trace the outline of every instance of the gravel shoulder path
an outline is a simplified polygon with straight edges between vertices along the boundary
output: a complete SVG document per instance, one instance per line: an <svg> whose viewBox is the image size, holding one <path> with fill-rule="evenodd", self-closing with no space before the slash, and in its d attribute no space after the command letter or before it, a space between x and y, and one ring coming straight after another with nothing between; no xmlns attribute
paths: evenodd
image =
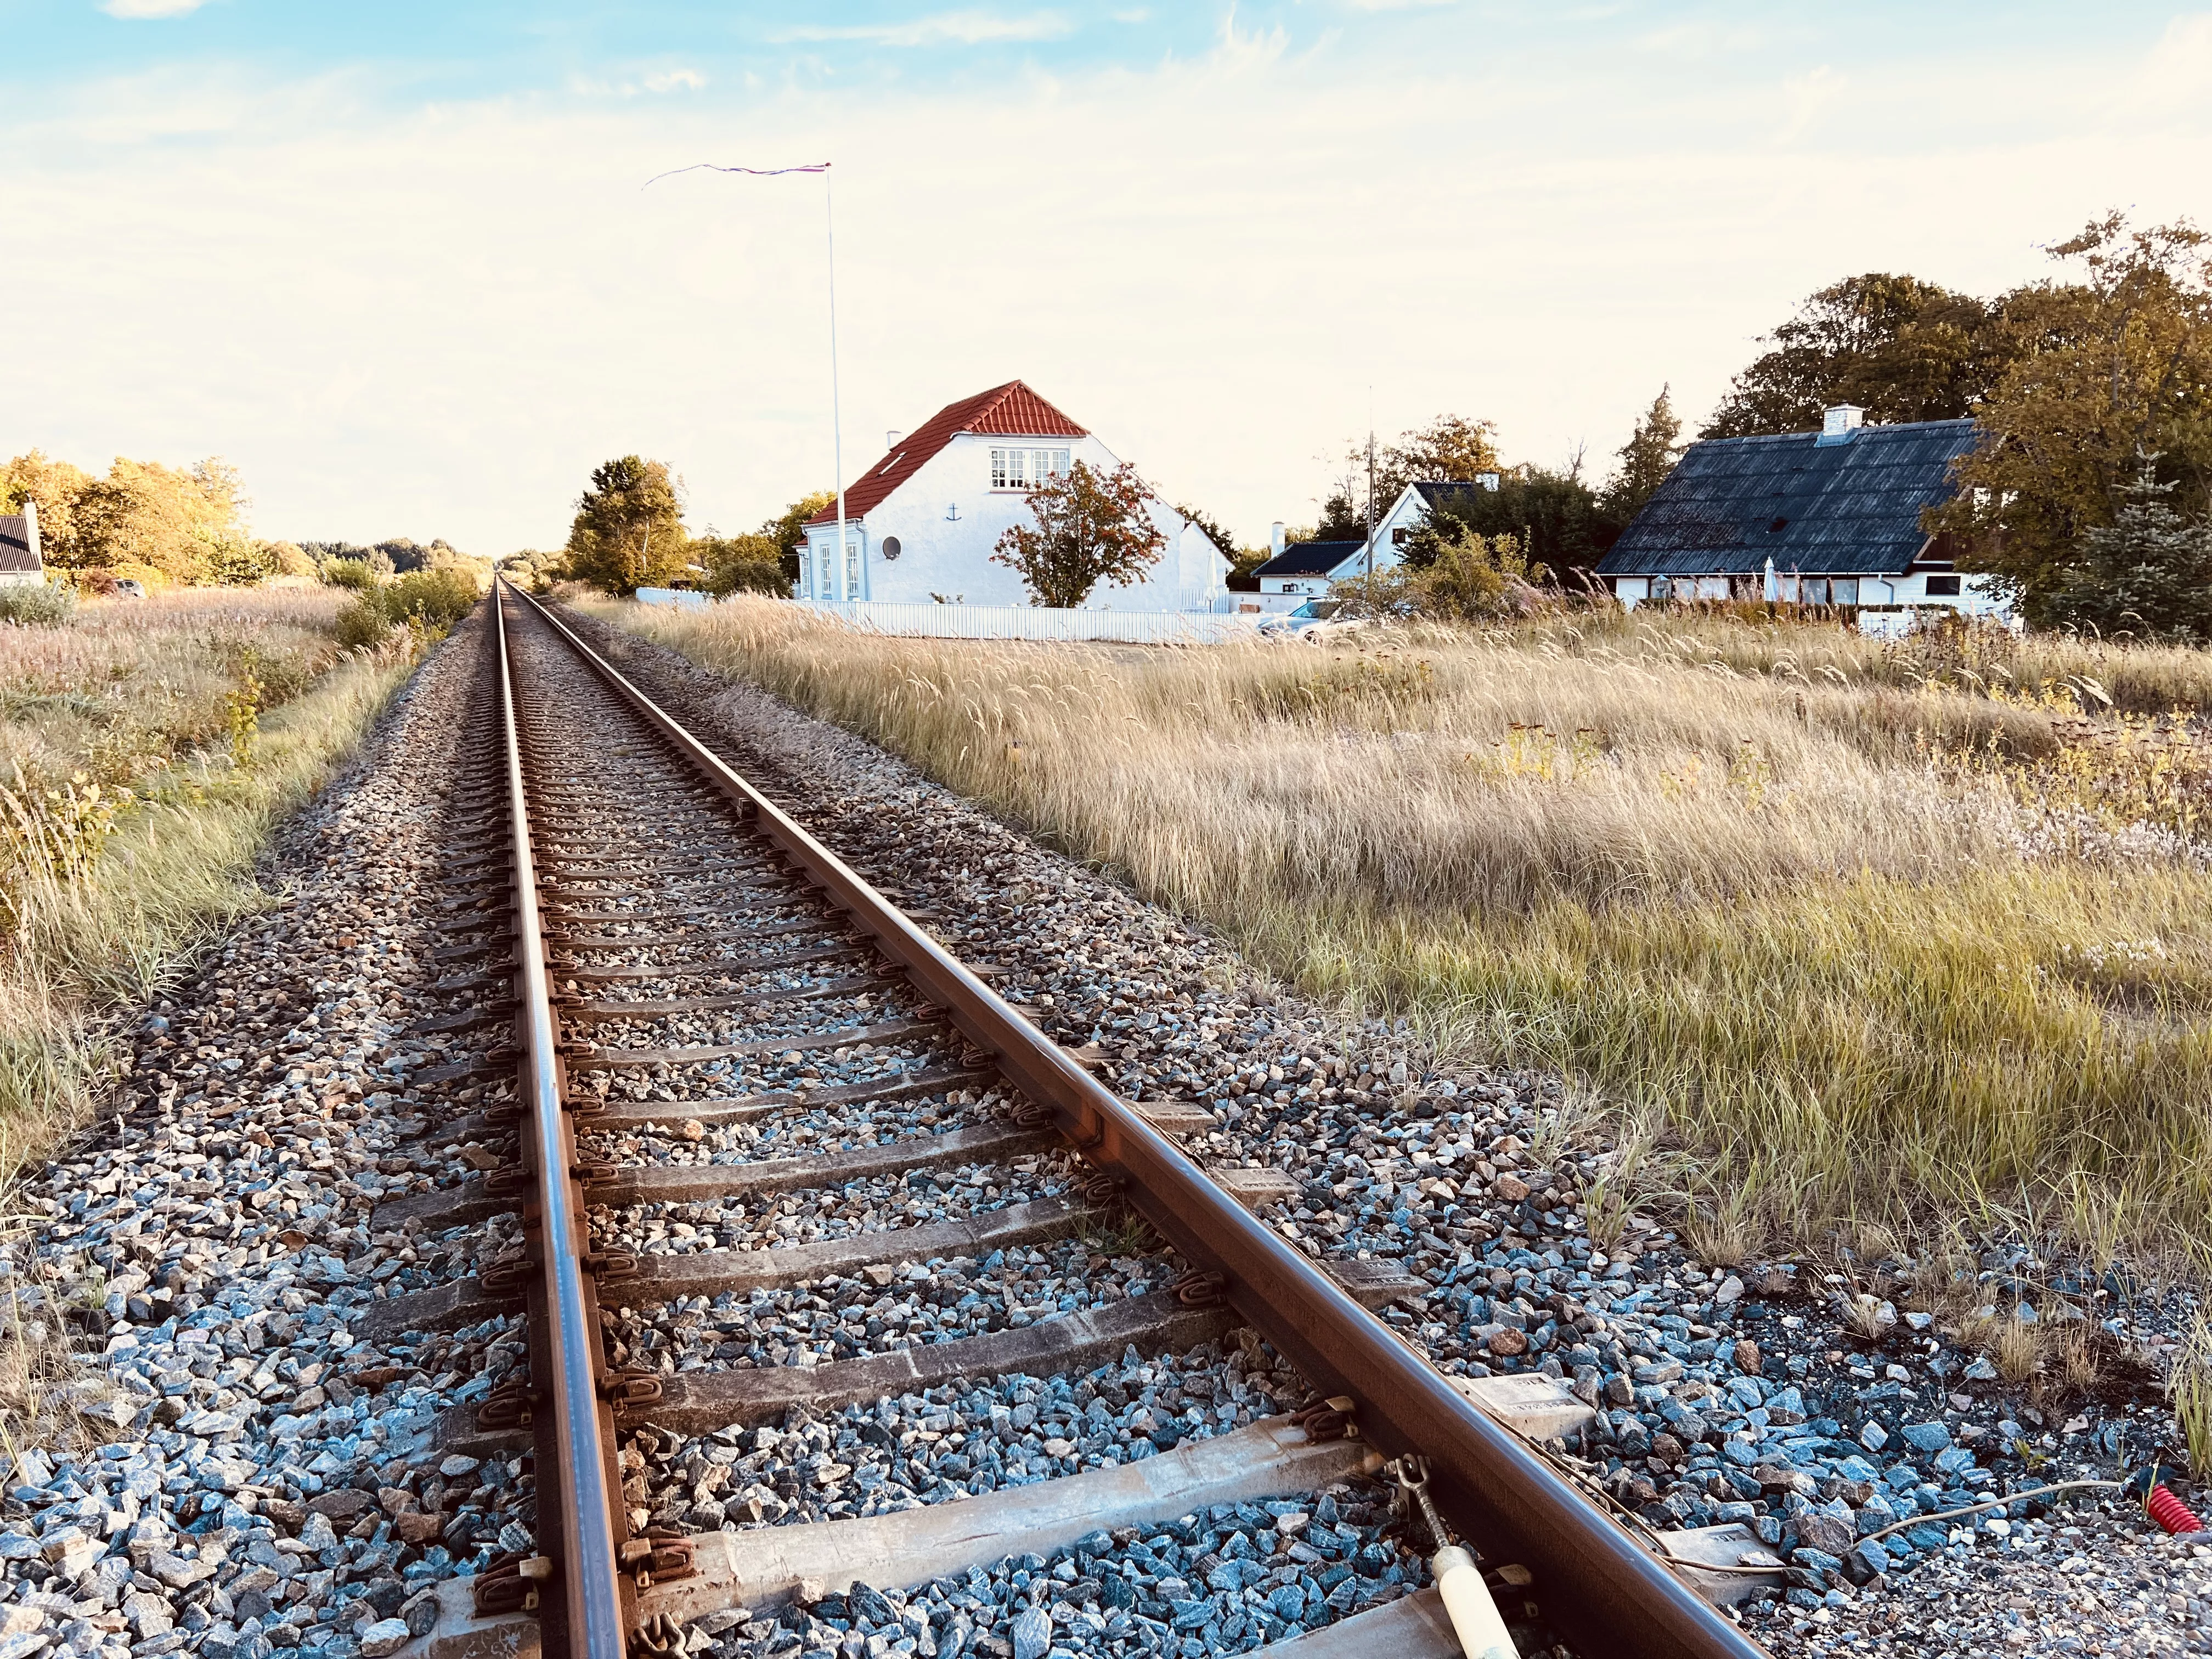
<svg viewBox="0 0 2212 1659"><path fill-rule="evenodd" d="M410 1082L449 1051L402 1035L424 1012L435 904L435 823L462 697L465 637L459 635L430 655L352 765L283 832L265 870L272 905L207 949L141 1024L113 1109L16 1189L0 1262L22 1365L64 1332L106 1358L102 1369L64 1382L81 1415L78 1434L11 1448L0 1520L0 1654L149 1658L179 1651L243 1659L298 1646L343 1658L393 1639L425 1585L499 1547L526 1495L518 1467L423 1458L422 1438L440 1413L520 1355L520 1339L497 1322L447 1340L432 1364L398 1364L348 1329L354 1310L416 1268L415 1241L370 1233L367 1217L379 1197L432 1160L415 1137L476 1092Z"/></svg>

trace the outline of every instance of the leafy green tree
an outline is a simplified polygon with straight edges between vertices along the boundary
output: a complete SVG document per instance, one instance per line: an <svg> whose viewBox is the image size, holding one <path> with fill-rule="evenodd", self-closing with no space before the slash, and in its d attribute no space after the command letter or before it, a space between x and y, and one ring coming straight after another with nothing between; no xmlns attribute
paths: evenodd
<svg viewBox="0 0 2212 1659"><path fill-rule="evenodd" d="M700 586L717 595L750 592L784 597L790 596L793 579L786 576L781 567L781 550L775 539L765 531L724 538L709 535L691 543L694 559L706 572Z"/></svg>
<svg viewBox="0 0 2212 1659"><path fill-rule="evenodd" d="M2015 349L1995 310L1980 300L1903 275L1869 273L1846 278L1809 296L1795 316L1765 337L1770 348L1738 376L1700 435L1711 438L1802 432L1820 427L1825 409L1842 403L1862 405L1874 422L1893 422L1953 418L1969 413L1992 390Z"/></svg>
<svg viewBox="0 0 2212 1659"><path fill-rule="evenodd" d="M1574 582L1574 573L1592 568L1621 527L1603 512L1598 497L1581 478L1578 466L1562 471L1524 465L1502 473L1498 490L1475 489L1444 497L1408 538L1401 551L1406 562L1419 570L1434 563L1443 551L1469 536L1491 538L1510 537L1517 549L1558 580Z"/></svg>
<svg viewBox="0 0 2212 1659"><path fill-rule="evenodd" d="M1027 499L1033 523L1010 526L996 543L993 560L1017 570L1035 602L1045 607L1080 607L1099 581L1125 582L1139 578L1160 558L1166 539L1146 507L1152 495L1131 464L1122 462L1109 472L1077 459L1068 471L1032 488Z"/></svg>
<svg viewBox="0 0 2212 1659"><path fill-rule="evenodd" d="M1681 440L1682 422L1671 404L1670 386L1664 385L1650 407L1637 422L1627 443L1618 452L1619 465L1601 498L1602 513L1616 527L1624 530L1674 470L1686 446Z"/></svg>
<svg viewBox="0 0 2212 1659"><path fill-rule="evenodd" d="M1182 517L1200 529L1224 555L1233 562L1240 556L1233 536L1218 520L1198 508L1188 505L1178 504L1176 509Z"/></svg>
<svg viewBox="0 0 2212 1659"><path fill-rule="evenodd" d="M2192 643L2212 638L2212 521L2189 519L2174 510L2168 499L2179 486L2158 477L2155 455L2140 456L2136 477L2122 490L2123 502L2113 524L2086 531L2063 579L2049 598L2051 620L2112 634L2125 631Z"/></svg>
<svg viewBox="0 0 2212 1659"><path fill-rule="evenodd" d="M441 638L480 600L483 588L465 572L452 568L426 568L406 573L390 581L374 581L359 590L356 598L341 609L332 624L338 643L348 647L379 647L395 635L394 629L404 627L422 641Z"/></svg>
<svg viewBox="0 0 2212 1659"><path fill-rule="evenodd" d="M300 546L288 540L258 541L257 545L270 565L275 575L314 580L319 577L319 569L314 561Z"/></svg>
<svg viewBox="0 0 2212 1659"><path fill-rule="evenodd" d="M275 544L253 540L241 535L208 538L204 544L203 561L207 579L224 586L247 586L258 585L279 571L280 564Z"/></svg>
<svg viewBox="0 0 2212 1659"><path fill-rule="evenodd" d="M1464 529L1439 545L1435 558L1415 577L1413 586L1417 603L1428 614L1449 620L1480 622L1518 613L1523 607L1517 600L1534 583L1546 581L1549 574L1541 564L1530 565L1522 538L1508 533L1488 537Z"/></svg>
<svg viewBox="0 0 2212 1659"><path fill-rule="evenodd" d="M566 550L570 574L611 593L628 596L642 586L663 586L683 576L688 559L688 535L683 525L679 487L665 464L631 454L606 461L592 471L590 486L579 499Z"/></svg>
<svg viewBox="0 0 2212 1659"><path fill-rule="evenodd" d="M356 591L367 590L374 585L375 577L365 562L356 558L337 557L325 560L319 568L319 577L325 585Z"/></svg>
<svg viewBox="0 0 2212 1659"><path fill-rule="evenodd" d="M397 620L411 620L423 629L443 631L460 621L483 596L481 587L463 571L432 568L404 574L383 589L386 610Z"/></svg>
<svg viewBox="0 0 2212 1659"><path fill-rule="evenodd" d="M800 551L805 541L804 525L817 514L833 506L836 498L834 491L815 491L792 503L784 512L763 523L760 533L771 538L776 546L778 563L785 577L785 592L801 575Z"/></svg>
<svg viewBox="0 0 2212 1659"><path fill-rule="evenodd" d="M527 591L540 592L547 592L554 581L568 575L567 555L564 550L523 550L507 556L498 563L501 573Z"/></svg>

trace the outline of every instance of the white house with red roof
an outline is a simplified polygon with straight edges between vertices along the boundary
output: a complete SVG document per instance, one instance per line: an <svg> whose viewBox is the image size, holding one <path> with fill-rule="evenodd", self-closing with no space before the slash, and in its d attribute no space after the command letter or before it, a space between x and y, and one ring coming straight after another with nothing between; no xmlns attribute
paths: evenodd
<svg viewBox="0 0 2212 1659"><path fill-rule="evenodd" d="M1026 499L1029 488L1079 461L1108 471L1121 461L1103 442L1018 380L950 404L911 434L890 434L886 455L846 490L847 542L844 557L837 558L835 505L807 521L798 596L819 599L1026 605L1031 602L1016 570L992 558L1000 534L1012 526L1030 521ZM1143 580L1127 584L1101 583L1089 597L1085 608L1158 611L1213 610L1225 593L1226 558L1206 533L1166 503L1152 499L1146 507L1166 540L1161 556Z"/></svg>

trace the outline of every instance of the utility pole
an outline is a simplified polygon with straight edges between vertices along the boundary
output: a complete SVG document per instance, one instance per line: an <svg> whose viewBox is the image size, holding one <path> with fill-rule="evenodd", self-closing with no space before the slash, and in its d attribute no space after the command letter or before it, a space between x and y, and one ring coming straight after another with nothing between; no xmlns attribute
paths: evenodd
<svg viewBox="0 0 2212 1659"><path fill-rule="evenodd" d="M1372 580L1374 570L1376 455L1374 433L1370 419L1370 428L1367 445L1366 532L1365 568L1368 604L1373 605Z"/></svg>

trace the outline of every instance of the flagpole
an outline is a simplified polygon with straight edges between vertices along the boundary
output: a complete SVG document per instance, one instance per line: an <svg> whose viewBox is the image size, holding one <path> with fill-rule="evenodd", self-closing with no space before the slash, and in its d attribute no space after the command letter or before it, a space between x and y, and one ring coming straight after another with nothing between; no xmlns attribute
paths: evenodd
<svg viewBox="0 0 2212 1659"><path fill-rule="evenodd" d="M763 178L796 173L822 173L825 184L825 243L828 258L828 287L832 404L833 470L836 482L838 530L835 585L841 591L844 584L847 527L846 497L842 464L842 429L835 301L834 214L830 177L830 162L768 169L703 163L664 171L646 180L641 190L665 178L701 170Z"/></svg>
<svg viewBox="0 0 2212 1659"><path fill-rule="evenodd" d="M831 176L827 163L823 170L825 190L825 226L827 256L830 362L832 385L833 473L836 494L837 530L836 584L841 593L846 585L848 565L846 494L842 465L842 428L835 295L834 226ZM858 598L856 593L845 597Z"/></svg>

